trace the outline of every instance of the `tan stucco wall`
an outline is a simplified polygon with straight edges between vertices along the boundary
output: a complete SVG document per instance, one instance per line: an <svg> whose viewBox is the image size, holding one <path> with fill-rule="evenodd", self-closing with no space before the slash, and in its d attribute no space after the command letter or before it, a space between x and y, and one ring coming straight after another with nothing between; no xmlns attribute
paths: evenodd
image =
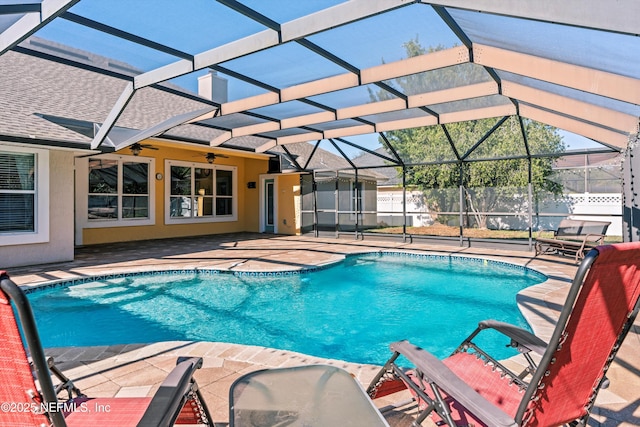
<svg viewBox="0 0 640 427"><path fill-rule="evenodd" d="M72 152L60 151L50 151L49 158L49 184L50 201L49 212L49 242L22 245L0 246L0 268L6 268L37 264L59 262L72 260L74 256L74 178L73 171L74 157Z"/></svg>
<svg viewBox="0 0 640 427"><path fill-rule="evenodd" d="M246 213L243 215L245 231L254 232L259 232L260 224L260 191L259 186L260 175L266 172L268 168L268 163L262 160L245 159L245 167L238 172L239 180L239 186L241 186L245 194L243 198L244 206L242 212ZM255 182L255 188L248 189L248 182Z"/></svg>
<svg viewBox="0 0 640 427"><path fill-rule="evenodd" d="M155 190L155 225L139 226L96 228L83 228L82 233L82 245L88 245L115 242L213 234L237 232L257 232L259 228L259 193L257 189L247 189L247 181L258 181L259 174L266 172L268 167L268 159L255 159L236 157L228 154L228 158L216 158L215 163L220 165L237 166L237 221L230 221L209 223L181 224L165 224L165 207L167 203L165 195L165 184L166 176L160 181L156 181ZM152 150L143 150L142 155L155 158L155 171L151 171L151 178L158 172L165 174L165 160L169 159L190 162L204 162L204 153L187 150L183 147L177 148L164 146L156 142L148 142L161 149L156 151ZM130 154L126 148L122 154Z"/></svg>
<svg viewBox="0 0 640 427"><path fill-rule="evenodd" d="M281 234L295 235L300 234L300 215L299 211L300 199L300 178L299 174L286 174L278 176L278 212L277 216L279 221L278 228L278 233Z"/></svg>

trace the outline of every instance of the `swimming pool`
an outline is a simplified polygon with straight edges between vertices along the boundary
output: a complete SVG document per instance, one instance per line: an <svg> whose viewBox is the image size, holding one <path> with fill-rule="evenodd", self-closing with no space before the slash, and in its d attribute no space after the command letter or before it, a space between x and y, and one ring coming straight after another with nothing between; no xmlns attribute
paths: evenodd
<svg viewBox="0 0 640 427"><path fill-rule="evenodd" d="M212 271L183 271L108 277L98 281L87 281L29 293L44 347L124 344L176 340L220 341L285 349L316 356L363 363L383 363L389 356L388 344L399 339L410 339L444 358L482 319L491 318L527 327L516 306L515 295L521 289L546 280L545 276L530 269L481 259L390 253L376 253L347 257L343 262L308 273L228 274ZM489 345L506 357L504 342Z"/></svg>

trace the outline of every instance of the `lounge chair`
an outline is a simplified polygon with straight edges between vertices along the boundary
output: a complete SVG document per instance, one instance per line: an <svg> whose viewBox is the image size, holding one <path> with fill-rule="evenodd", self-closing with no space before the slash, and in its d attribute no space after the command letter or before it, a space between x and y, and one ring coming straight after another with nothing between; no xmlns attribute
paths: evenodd
<svg viewBox="0 0 640 427"><path fill-rule="evenodd" d="M556 230L553 231L553 238L544 238L540 237L543 230L540 231L536 239L535 248L536 255L549 253L558 254L565 256L573 256L577 264L592 248L604 243L607 230L611 222L583 220L578 220L566 218L562 219Z"/></svg>
<svg viewBox="0 0 640 427"><path fill-rule="evenodd" d="M372 382L367 391L372 398L378 397L400 381L408 388L418 403L420 411L416 419L417 426L430 414L451 426L557 426L566 424L585 427L599 389L607 382L605 375L609 366L638 313L640 288L640 243L634 242L597 247L588 253L579 267L553 333L548 343L525 330L498 321L485 321L465 340L452 355L442 361L421 348L405 340L391 344L392 356ZM476 336L485 329L494 329L506 335L510 344L526 357L528 367L521 372L512 372L473 343ZM395 361L402 354L416 367L410 371L399 367Z"/></svg>
<svg viewBox="0 0 640 427"><path fill-rule="evenodd" d="M180 358L176 367L166 378L153 398L86 398L73 385L65 384L57 390L69 390L77 395L67 400L59 400L51 376L51 370L42 348L32 312L26 296L4 271L0 271L0 329L2 348L0 354L0 426L52 426L56 427L73 426L170 426L176 424L198 424L208 426L212 425L210 414L198 390L193 374L202 364L202 358ZM15 305L21 327L24 332L26 348L22 340L11 302ZM39 384L37 389L34 379L34 374ZM53 369L54 374L64 382L65 377L60 378ZM26 352L30 352L31 366Z"/></svg>

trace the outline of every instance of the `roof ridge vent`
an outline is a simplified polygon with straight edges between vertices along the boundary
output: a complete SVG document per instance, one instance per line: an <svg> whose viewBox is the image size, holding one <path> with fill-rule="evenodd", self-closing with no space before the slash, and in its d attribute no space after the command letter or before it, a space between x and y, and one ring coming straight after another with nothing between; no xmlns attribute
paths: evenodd
<svg viewBox="0 0 640 427"><path fill-rule="evenodd" d="M82 54L77 51L67 49L61 45L54 45L48 41L44 41L29 39L29 43L33 46L42 48L51 51L59 53L70 56L76 58L82 59L86 61L90 61L90 57Z"/></svg>

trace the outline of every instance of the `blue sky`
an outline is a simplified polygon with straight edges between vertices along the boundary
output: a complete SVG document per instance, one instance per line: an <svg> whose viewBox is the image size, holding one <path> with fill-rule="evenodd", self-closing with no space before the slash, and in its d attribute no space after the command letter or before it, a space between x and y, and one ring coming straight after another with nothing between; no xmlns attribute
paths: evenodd
<svg viewBox="0 0 640 427"><path fill-rule="evenodd" d="M246 17L210 0L108 0L82 0L70 11L192 54L262 31L266 28ZM437 46L452 47L461 43L432 9L421 5L412 5L392 12L309 37L312 42L349 61L358 68L367 68L385 62L397 61L405 56L404 43L415 38L424 46ZM296 43L276 47L276 54L257 53L222 65L277 87L291 82L298 83L344 72L340 67L323 58L318 59ZM175 57L91 30L65 20L59 19L38 32L38 36L125 62L146 71L174 62ZM242 3L281 23L342 2L341 0L316 0L298 1L276 0L246 0ZM230 100L259 94L265 90L229 77ZM573 149L601 147L598 143L568 132L561 131L567 147ZM201 70L170 81L197 93L197 77L207 72ZM503 39L512 34L505 18L488 16L475 25L499 25ZM373 149L379 146L377 134L345 138ZM575 34L564 42L573 51L576 45ZM475 29L470 25L474 37L482 37L482 28ZM458 18L464 20L466 12L458 11ZM352 155L356 149L345 147L345 151ZM514 31L523 36L532 32Z"/></svg>

